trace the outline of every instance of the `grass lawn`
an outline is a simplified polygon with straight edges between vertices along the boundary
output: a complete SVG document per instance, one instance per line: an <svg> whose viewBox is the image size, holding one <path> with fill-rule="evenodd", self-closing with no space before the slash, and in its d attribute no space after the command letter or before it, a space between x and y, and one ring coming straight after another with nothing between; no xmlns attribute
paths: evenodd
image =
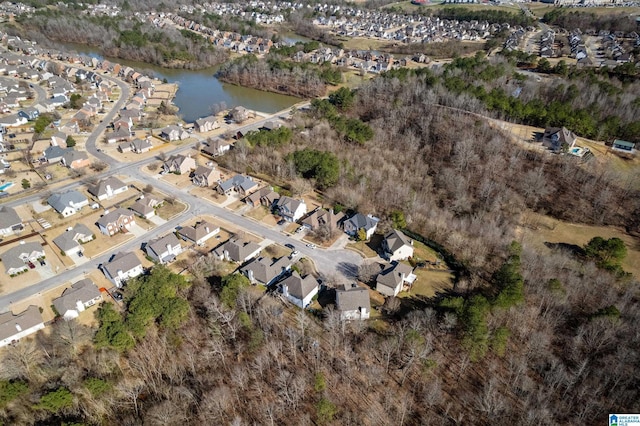
<svg viewBox="0 0 640 426"><path fill-rule="evenodd" d="M233 211L237 211L244 207L247 204L240 200L237 200L226 206L226 208Z"/></svg>
<svg viewBox="0 0 640 426"><path fill-rule="evenodd" d="M377 251L380 247L383 237L383 236L375 233L369 241L362 241L352 242L348 243L346 247L354 249L364 254L366 258L376 257L378 256Z"/></svg>
<svg viewBox="0 0 640 426"><path fill-rule="evenodd" d="M532 245L543 253L551 254L553 250L545 245L545 243L561 243L577 245L581 247L585 245L594 237L599 236L607 239L614 237L622 239L627 248L627 256L622 263L622 268L636 277L640 277L640 243L638 239L629 235L621 229L604 226L591 226L560 221L552 218L534 213L530 213L526 216L529 223L528 227L520 226L517 231L522 235L523 243Z"/></svg>
<svg viewBox="0 0 640 426"><path fill-rule="evenodd" d="M156 215L166 220L169 220L176 215L185 211L187 207L183 202L176 201L172 204L168 202L164 202L162 206L156 209Z"/></svg>
<svg viewBox="0 0 640 426"><path fill-rule="evenodd" d="M419 268L414 271L417 277L417 278L409 292L402 292L398 294L398 298L421 297L429 298L434 296L439 292L453 288L453 281L454 277L451 273L444 271L436 271Z"/></svg>
<svg viewBox="0 0 640 426"><path fill-rule="evenodd" d="M250 217L258 221L262 220L265 216L269 214L269 210L263 206L259 206L252 209L244 215Z"/></svg>
<svg viewBox="0 0 640 426"><path fill-rule="evenodd" d="M440 259L437 252L424 244L418 241L414 241L414 254L413 258L418 261L419 260L430 262L434 262Z"/></svg>
<svg viewBox="0 0 640 426"><path fill-rule="evenodd" d="M289 249L277 244L271 244L264 249L264 252L269 256L273 258L278 258L287 256L291 253L291 249Z"/></svg>

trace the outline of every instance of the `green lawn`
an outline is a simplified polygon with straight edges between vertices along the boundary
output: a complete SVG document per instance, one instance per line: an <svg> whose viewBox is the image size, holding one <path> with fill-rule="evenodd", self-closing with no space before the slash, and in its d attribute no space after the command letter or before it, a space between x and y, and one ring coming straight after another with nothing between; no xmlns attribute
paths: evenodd
<svg viewBox="0 0 640 426"><path fill-rule="evenodd" d="M445 271L434 271L420 268L415 270L414 272L417 276L417 278L409 292L402 292L397 296L401 298L420 297L429 298L435 296L439 292L453 288L453 282L454 278L453 274Z"/></svg>

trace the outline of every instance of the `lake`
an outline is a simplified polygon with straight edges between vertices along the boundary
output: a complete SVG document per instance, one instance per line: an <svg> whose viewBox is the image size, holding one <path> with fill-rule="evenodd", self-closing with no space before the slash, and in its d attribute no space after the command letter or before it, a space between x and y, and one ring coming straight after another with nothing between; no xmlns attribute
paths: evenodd
<svg viewBox="0 0 640 426"><path fill-rule="evenodd" d="M268 113L272 113L289 108L302 99L228 84L220 82L214 75L216 68L198 70L168 69L141 62L131 61L107 57L107 60L129 66L150 76L166 80L172 83L177 83L179 87L173 102L179 109L179 113L186 122L193 122L198 118L210 115L211 105L223 103L229 108L241 105L247 108ZM104 58L97 49L83 45L71 43L56 43L68 52L75 52L100 59Z"/></svg>

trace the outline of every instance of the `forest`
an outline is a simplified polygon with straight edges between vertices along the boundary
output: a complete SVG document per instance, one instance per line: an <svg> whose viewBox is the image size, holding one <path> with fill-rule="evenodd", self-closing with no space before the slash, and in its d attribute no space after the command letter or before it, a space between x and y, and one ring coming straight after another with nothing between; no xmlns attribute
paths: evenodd
<svg viewBox="0 0 640 426"><path fill-rule="evenodd" d="M597 32L604 30L612 32L621 31L625 33L629 33L637 31L637 24L635 18L626 13L622 12L599 15L585 11L571 11L561 8L556 8L544 14L543 21L546 23L564 28L570 31L578 29L582 31L593 30Z"/></svg>
<svg viewBox="0 0 640 426"><path fill-rule="evenodd" d="M518 238L517 229L531 211L581 223L615 225L639 233L640 198L632 179L596 162L585 166L564 156L553 156L512 143L508 136L477 117L454 108L481 102L465 93L454 92L427 73L374 79L355 91L343 89L309 111L294 115L291 134L282 131L272 139L255 135L219 160L228 168L262 174L297 195L315 185L323 189L324 202L381 216L381 233L400 221L410 234L439 243L464 269L453 289L432 299L415 299L383 306L380 322L342 322L330 305L314 314L296 309L248 284L245 277L225 272L228 268L213 256L195 256L181 264L189 271L188 279L160 267L126 286L123 312L104 305L99 310L97 331L74 322L57 321L50 330L3 352L0 367L0 420L5 424L312 424L407 425L440 424L596 425L606 421L606 412L639 412L638 356L639 342L636 326L640 318L637 281L619 267L627 248L617 240L600 238L572 250L556 249L550 257ZM361 143L341 136L327 110L345 120L358 120L371 128L371 138ZM326 277L330 289L341 278Z"/></svg>

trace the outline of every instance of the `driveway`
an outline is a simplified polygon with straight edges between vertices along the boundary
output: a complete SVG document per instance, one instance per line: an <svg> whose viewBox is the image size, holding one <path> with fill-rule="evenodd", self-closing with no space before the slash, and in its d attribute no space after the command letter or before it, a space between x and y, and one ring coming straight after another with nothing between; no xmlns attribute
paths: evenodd
<svg viewBox="0 0 640 426"><path fill-rule="evenodd" d="M148 231L136 223L129 228L129 232L135 236L137 238L143 237Z"/></svg>
<svg viewBox="0 0 640 426"><path fill-rule="evenodd" d="M147 219L156 225L161 225L167 222L166 220L156 215L155 215Z"/></svg>

